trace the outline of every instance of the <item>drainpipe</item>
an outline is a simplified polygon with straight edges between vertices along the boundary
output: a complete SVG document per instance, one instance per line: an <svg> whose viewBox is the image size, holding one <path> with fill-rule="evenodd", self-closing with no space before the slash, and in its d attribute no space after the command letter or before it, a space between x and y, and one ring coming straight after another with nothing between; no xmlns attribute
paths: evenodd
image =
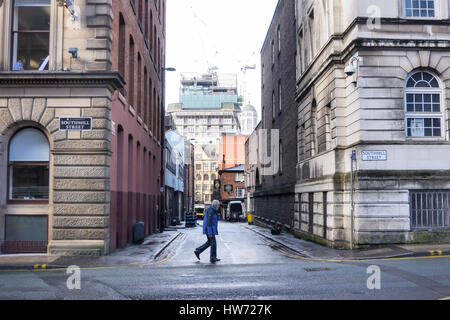
<svg viewBox="0 0 450 320"><path fill-rule="evenodd" d="M353 250L354 234L354 175L353 164L356 160L356 152L357 151L353 150L351 156L351 218L350 237L350 250Z"/></svg>

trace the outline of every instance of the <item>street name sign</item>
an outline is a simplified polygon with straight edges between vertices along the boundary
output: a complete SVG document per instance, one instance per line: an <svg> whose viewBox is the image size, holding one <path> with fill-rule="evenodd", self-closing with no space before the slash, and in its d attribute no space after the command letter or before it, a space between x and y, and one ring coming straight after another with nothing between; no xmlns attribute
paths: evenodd
<svg viewBox="0 0 450 320"><path fill-rule="evenodd" d="M80 131L88 131L92 130L92 118L90 117L84 117L82 118L78 117L72 118L74 117L70 118L59 118L59 130L62 131L69 131L73 130Z"/></svg>
<svg viewBox="0 0 450 320"><path fill-rule="evenodd" d="M362 151L361 155L362 161L387 161L387 151Z"/></svg>

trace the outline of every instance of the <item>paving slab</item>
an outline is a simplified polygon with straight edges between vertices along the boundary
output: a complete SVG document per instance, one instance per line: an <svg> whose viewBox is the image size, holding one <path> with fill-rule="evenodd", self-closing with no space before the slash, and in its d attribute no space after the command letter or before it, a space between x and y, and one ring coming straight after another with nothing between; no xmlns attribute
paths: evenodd
<svg viewBox="0 0 450 320"><path fill-rule="evenodd" d="M319 244L300 239L289 233L283 232L279 235L272 235L269 228L262 227L255 225L247 225L243 224L244 227L251 230L267 239L287 248L288 249L306 258L315 259L342 260L355 260L378 259L388 258L405 257L414 255L414 252L405 246L392 245L367 249L345 250L339 250L323 246Z"/></svg>
<svg viewBox="0 0 450 320"><path fill-rule="evenodd" d="M171 230L151 235L145 238L144 242L139 245L130 245L124 248L118 249L106 256L95 257L83 256L79 256L75 257L43 254L6 254L0 255L0 269L42 269L63 268L74 265L81 267L106 267L136 265L143 265L155 261L164 249L174 241L181 233L181 228L176 230Z"/></svg>

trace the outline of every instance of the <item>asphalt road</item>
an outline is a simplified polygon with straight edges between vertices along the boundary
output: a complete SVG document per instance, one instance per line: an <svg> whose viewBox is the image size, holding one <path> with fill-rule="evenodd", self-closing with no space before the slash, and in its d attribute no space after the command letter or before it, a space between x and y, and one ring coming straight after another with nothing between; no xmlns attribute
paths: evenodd
<svg viewBox="0 0 450 320"><path fill-rule="evenodd" d="M300 257L290 257L240 224L220 222L218 241L218 257L223 260L215 265L209 263L209 250L204 252L199 262L192 252L207 239L201 233L201 228L189 229L170 246L158 263L145 266L114 268L93 268L80 270L80 289L68 290L67 281L71 275L64 270L30 271L0 271L0 299L147 299L156 300L163 299L216 300L267 300L282 299L291 300L314 299L429 299L434 300L450 297L450 257L438 257L378 260L358 262L311 261ZM369 266L378 266L380 270L380 289L370 290L367 285L367 280L371 275L366 272Z"/></svg>

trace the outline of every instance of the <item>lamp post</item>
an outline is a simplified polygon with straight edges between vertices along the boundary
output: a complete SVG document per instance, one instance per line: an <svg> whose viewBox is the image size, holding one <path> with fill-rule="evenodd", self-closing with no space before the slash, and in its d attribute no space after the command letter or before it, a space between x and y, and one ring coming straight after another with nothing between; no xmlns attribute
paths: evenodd
<svg viewBox="0 0 450 320"><path fill-rule="evenodd" d="M162 94L161 105L161 115L160 119L161 123L160 137L161 151L161 160L160 183L160 209L159 207L160 213L160 232L164 232L165 222L165 213L166 209L165 205L164 188L165 183L164 168L164 155L165 133L165 71L172 72L176 71L176 69L172 67L161 67L161 89Z"/></svg>

